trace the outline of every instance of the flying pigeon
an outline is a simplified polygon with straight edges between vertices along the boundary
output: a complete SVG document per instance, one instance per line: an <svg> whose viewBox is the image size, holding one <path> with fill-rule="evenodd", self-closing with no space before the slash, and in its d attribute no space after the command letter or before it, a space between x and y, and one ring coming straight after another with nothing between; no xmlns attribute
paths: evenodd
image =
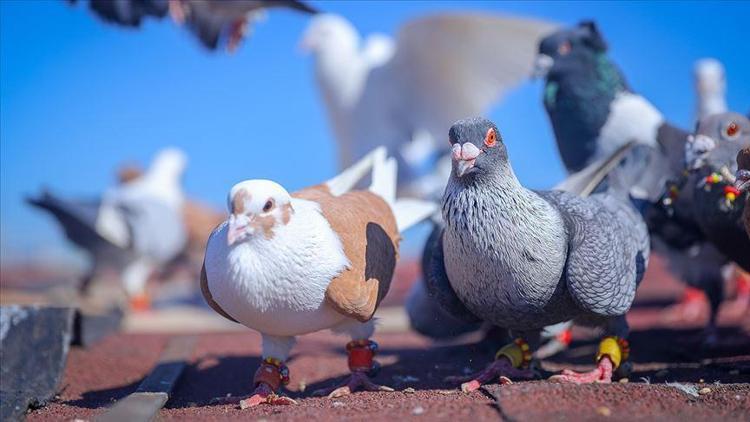
<svg viewBox="0 0 750 422"><path fill-rule="evenodd" d="M246 35L249 25L261 18L266 8L286 8L306 13L318 13L315 9L304 2L296 0L134 0L90 0L89 7L100 18L112 24L130 27L139 27L145 18L163 19L169 13L177 24L186 24L204 46L210 50L215 50L223 44L231 52L235 50ZM78 0L69 0L72 4Z"/></svg>
<svg viewBox="0 0 750 422"><path fill-rule="evenodd" d="M327 110L330 124L338 142L341 168L351 164L377 145L384 145L399 161L399 190L423 197L439 197L450 172L450 161L444 136L451 123L464 116L482 114L511 89L529 77L532 67L535 47L541 36L555 28L551 23L523 18L473 14L435 15L408 21L394 38L381 34L374 34L362 39L354 26L340 15L323 14L313 18L301 42L302 47L313 52L315 76Z"/></svg>
<svg viewBox="0 0 750 422"><path fill-rule="evenodd" d="M186 23L191 30L206 48L213 50L217 49L225 41L227 50L231 52L235 50L246 35L248 26L261 17L266 8L286 8L314 15L318 11L300 0L236 0L228 1L206 0L170 0L170 9L173 19L179 23Z"/></svg>
<svg viewBox="0 0 750 422"><path fill-rule="evenodd" d="M746 196L735 185L735 174L738 170L736 158L744 146L750 145L750 120L738 113L728 112L703 118L699 123L694 134L690 137L686 149L687 165L695 177L688 178L688 188L693 190L693 218L706 237L726 256L746 271L750 271L750 239L744 231L743 215Z"/></svg>
<svg viewBox="0 0 750 422"><path fill-rule="evenodd" d="M697 98L696 117L696 122L705 117L715 114L723 113L728 111L726 100L726 80L724 67L720 61L712 58L704 58L696 62L694 68L694 81Z"/></svg>
<svg viewBox="0 0 750 422"><path fill-rule="evenodd" d="M750 192L750 166L750 146L745 146L738 154L736 159L738 167L738 170L736 174L736 182L735 182L737 189L746 194L745 209L743 213L744 226L749 237L750 237Z"/></svg>
<svg viewBox="0 0 750 422"><path fill-rule="evenodd" d="M674 181L679 180L685 169L685 152L688 133L667 122L661 113L647 100L631 90L620 70L607 56L607 44L595 23L591 21L584 21L574 27L558 31L544 38L540 44L535 69L536 76L545 77L543 101L552 125L559 151L565 167L573 176L589 163L609 154L626 143L634 141L647 147L633 149L634 159L649 163L633 181L630 193L644 215L652 236L652 250L667 257L670 270L689 285L705 291L712 306L712 317L707 327L706 340L710 342L715 332L715 316L722 299L722 268L728 261L702 234L699 228L692 224L692 218L680 218L679 214L691 209L690 196L677 191ZM686 314L691 303L684 303L679 313Z"/></svg>
<svg viewBox="0 0 750 422"><path fill-rule="evenodd" d="M293 400L275 394L288 380L288 371L284 365L297 336L325 329L351 336L346 348L351 376L343 385L331 391L329 397L345 395L357 389L393 391L371 382L367 374L375 368L373 357L378 347L370 338L374 331L373 315L389 288L398 254L400 233L434 213L435 204L414 200L395 200L397 161L386 157L386 150L382 146L336 177L322 184L290 194L279 184L266 180L250 180L238 183L230 191L228 200L229 218L212 233L208 241L201 284L205 299L216 312L261 333L263 361L254 378L255 389L253 395L240 403L241 407L255 406L261 403L290 404ZM371 170L373 178L368 190L351 190Z"/></svg>
<svg viewBox="0 0 750 422"><path fill-rule="evenodd" d="M572 320L578 323L603 327L606 336L600 343L596 369L588 373L563 372L556 380L574 382L609 382L615 369L626 360L628 327L625 317L647 265L650 250L647 227L629 201L625 180L612 174L608 180L609 190L585 198L563 191L534 191L524 188L514 175L503 140L495 124L483 118L470 118L456 122L450 129L449 140L452 145L453 168L443 199L442 211L445 228L434 249L427 279L428 287L439 303L456 316L470 320L482 320L510 330L518 338L498 352L496 361L470 381L462 385L462 390L471 391L495 377L530 377L531 350L538 344L539 331L546 326Z"/></svg>
<svg viewBox="0 0 750 422"><path fill-rule="evenodd" d="M92 266L83 283L82 290L86 290L94 277L104 269L114 269L120 274L126 292L135 308L144 308L149 302L145 290L146 281L153 270L174 258L183 250L186 238L182 214L183 198L181 179L186 163L184 152L171 148L160 151L145 174L126 183L110 188L98 200L66 200L47 192L36 198L28 198L29 203L49 212L59 221L70 241L90 253L92 257Z"/></svg>

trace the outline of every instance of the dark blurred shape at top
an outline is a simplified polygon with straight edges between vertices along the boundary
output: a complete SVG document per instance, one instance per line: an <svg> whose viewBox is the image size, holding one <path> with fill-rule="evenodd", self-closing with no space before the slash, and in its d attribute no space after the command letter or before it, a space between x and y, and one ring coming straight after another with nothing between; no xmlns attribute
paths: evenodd
<svg viewBox="0 0 750 422"><path fill-rule="evenodd" d="M139 27L145 17L163 18L169 13L174 21L181 25L186 24L205 47L212 51L224 45L230 53L237 48L248 32L248 27L261 16L266 8L286 8L308 13L317 13L317 10L301 1L293 0L236 0L230 1L208 0L90 0L89 5L90 9L103 20L114 24L131 27ZM74 4L78 0L67 0Z"/></svg>

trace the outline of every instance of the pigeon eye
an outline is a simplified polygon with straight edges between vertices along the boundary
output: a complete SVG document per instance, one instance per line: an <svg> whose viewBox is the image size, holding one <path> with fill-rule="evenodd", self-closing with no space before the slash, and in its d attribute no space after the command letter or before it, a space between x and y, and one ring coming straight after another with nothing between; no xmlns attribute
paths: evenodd
<svg viewBox="0 0 750 422"><path fill-rule="evenodd" d="M484 140L484 144L489 147L493 147L496 145L497 141L497 136L495 130L491 127L487 132L487 133Z"/></svg>
<svg viewBox="0 0 750 422"><path fill-rule="evenodd" d="M740 129L736 122L732 122L726 127L725 131L725 135L729 138L735 138L739 135L740 131Z"/></svg>
<svg viewBox="0 0 750 422"><path fill-rule="evenodd" d="M570 52L571 48L570 42L566 41L559 45L557 49L557 53L562 56L566 55Z"/></svg>
<svg viewBox="0 0 750 422"><path fill-rule="evenodd" d="M274 203L273 199L269 199L264 205L262 210L263 212L267 212L269 211L273 208L274 204Z"/></svg>

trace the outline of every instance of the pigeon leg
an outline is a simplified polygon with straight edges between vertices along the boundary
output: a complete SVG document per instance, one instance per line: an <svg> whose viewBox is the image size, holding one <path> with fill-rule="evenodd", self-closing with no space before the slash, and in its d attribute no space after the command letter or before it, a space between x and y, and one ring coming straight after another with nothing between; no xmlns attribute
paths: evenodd
<svg viewBox="0 0 750 422"><path fill-rule="evenodd" d="M613 336L608 336L601 340L599 347L599 351L597 355L597 367L590 371L581 373L569 370L563 370L561 374L555 375L549 378L550 381L555 382L580 384L589 383L611 383L615 369L623 362L627 360L629 353L629 346L627 340L621 337Z"/></svg>
<svg viewBox="0 0 750 422"><path fill-rule="evenodd" d="M348 356L348 362L351 374L348 378L341 383L333 387L315 391L313 395L326 395L330 398L336 398L348 395L358 390L371 391L377 391L394 392L393 388L386 386L376 384L369 379L379 370L379 364L373 360L378 348L377 342L367 339L349 341L346 347Z"/></svg>
<svg viewBox="0 0 750 422"><path fill-rule="evenodd" d="M708 313L708 303L705 295L703 291L697 288L688 286L685 290L684 294L678 303L669 307L663 311L662 317L665 322L672 323L693 323L699 321L704 321Z"/></svg>
<svg viewBox="0 0 750 422"><path fill-rule="evenodd" d="M255 387L252 396L238 401L241 409L257 406L261 404L278 405L287 405L298 404L295 400L277 393L281 387L289 383L289 370L284 363L295 341L294 337L279 337L262 334L262 345L264 358L254 376L253 382ZM236 402L238 399L229 399L229 402ZM279 358L270 356L279 356Z"/></svg>
<svg viewBox="0 0 750 422"><path fill-rule="evenodd" d="M377 343L369 339L374 332L374 325L371 320L365 323L353 322L347 322L331 329L335 332L349 333L352 339L346 346L346 350L348 357L348 364L351 374L346 380L336 386L315 391L313 395L326 395L330 398L334 398L348 395L357 390L393 392L392 388L373 383L369 378L376 374L379 369L379 364L373 359L379 349Z"/></svg>
<svg viewBox="0 0 750 422"><path fill-rule="evenodd" d="M528 343L521 338L517 338L511 343L505 346L498 351L496 355L496 360L478 373L469 377L448 377L445 381L452 382L462 382L461 389L464 392L470 392L479 389L481 385L486 384L499 377L500 384L511 384L511 378L531 379L535 377L534 372L528 368L531 358L531 352Z"/></svg>
<svg viewBox="0 0 750 422"><path fill-rule="evenodd" d="M151 263L145 258L135 260L127 266L122 273L122 280L126 291L129 297L131 309L135 311L144 311L150 309L150 298L145 290L147 281L153 269Z"/></svg>

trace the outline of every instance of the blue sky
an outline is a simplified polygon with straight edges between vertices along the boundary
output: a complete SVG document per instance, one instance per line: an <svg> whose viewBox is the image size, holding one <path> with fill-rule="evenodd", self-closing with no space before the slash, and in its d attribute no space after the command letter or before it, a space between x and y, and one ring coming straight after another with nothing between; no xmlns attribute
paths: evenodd
<svg viewBox="0 0 750 422"><path fill-rule="evenodd" d="M114 169L125 160L146 164L157 149L170 144L183 148L191 158L184 182L189 196L222 208L227 190L234 182L249 178L271 178L292 190L324 179L336 173L335 146L313 78L311 58L298 53L297 43L308 21L304 15L274 10L235 55L205 52L187 32L168 21L147 23L139 30L119 29L96 20L83 5L69 7L64 1L0 1L0 244L2 259L52 257L70 249L57 226L48 217L24 205L21 197L47 186L63 195L95 195L112 182ZM595 18L609 43L611 53L635 90L645 95L671 120L682 126L693 124L692 63L705 56L718 57L727 67L730 107L746 113L750 107L750 57L746 48L748 3L646 2L623 3L509 2L311 2L322 10L347 16L363 34L378 32L392 34L407 20L433 11L466 10L515 13L571 24L585 18ZM541 102L541 82L528 82L489 112L502 130L518 175L529 187L550 187L564 176Z"/></svg>

